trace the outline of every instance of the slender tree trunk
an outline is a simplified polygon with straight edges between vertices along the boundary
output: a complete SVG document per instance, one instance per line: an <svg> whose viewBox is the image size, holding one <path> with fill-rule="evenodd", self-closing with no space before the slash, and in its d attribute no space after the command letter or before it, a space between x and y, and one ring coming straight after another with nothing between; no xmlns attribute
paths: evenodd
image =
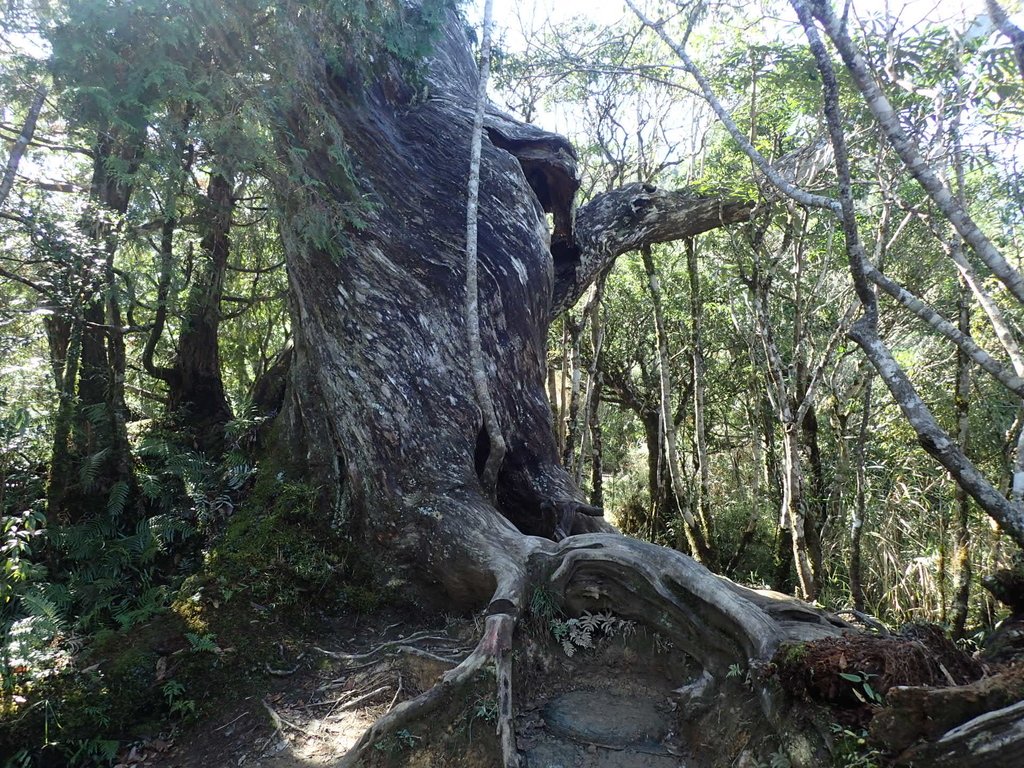
<svg viewBox="0 0 1024 768"><path fill-rule="evenodd" d="M794 589L792 536L784 504L784 478L775 437L777 419L768 393L763 389L760 425L764 448L766 481L766 496L777 517L772 588L778 592L789 593Z"/></svg>
<svg viewBox="0 0 1024 768"><path fill-rule="evenodd" d="M643 525L637 524L628 532L634 535L642 534L650 540L662 542L671 541L669 531L673 524L681 518L679 502L675 495L668 466L667 448L662 429L662 419L660 409L641 407L637 404L632 408L643 426L647 448L647 483L650 506ZM680 532L680 541L676 541L677 548L684 552L689 553L687 538Z"/></svg>
<svg viewBox="0 0 1024 768"><path fill-rule="evenodd" d="M810 471L810 492L806 501L807 513L807 535L809 555L812 563L818 564L815 571L820 579L822 556L822 533L828 521L827 487L819 440L819 425L816 409L812 402L806 410L806 414L801 423L802 443L807 459L807 465Z"/></svg>
<svg viewBox="0 0 1024 768"><path fill-rule="evenodd" d="M757 333L765 353L771 390L771 396L782 431L782 525L789 530L793 564L796 569L797 581L802 598L812 600L818 597L820 562L814 559L815 552L808 545L808 529L813 527L813 521L809 521L804 485L804 474L801 459L800 425L796 423L797 409L787 386L783 363L775 342L766 307L767 291L763 278L756 277L750 283Z"/></svg>
<svg viewBox="0 0 1024 768"><path fill-rule="evenodd" d="M764 452L761 442L761 436L756 430L750 439L751 470L751 483L748 503L750 507L747 523L742 533L734 553L725 569L725 575L736 576L745 553L756 534L761 514L761 502L766 471ZM756 427L760 421L755 409L748 400L746 407L748 423ZM741 473L737 460L735 472L737 483L741 483Z"/></svg>
<svg viewBox="0 0 1024 768"><path fill-rule="evenodd" d="M491 394L487 366L484 357L480 327L477 249L478 245L478 206L484 113L487 105L487 85L490 69L493 0L485 0L481 52L474 118L471 138L470 165L467 192L466 216L467 220L466 233L465 323L472 377L477 403L481 411L482 427L486 435L488 450L481 473L481 480L484 490L493 494L506 450L504 435Z"/></svg>
<svg viewBox="0 0 1024 768"><path fill-rule="evenodd" d="M694 438L699 477L698 490L696 502L697 516L706 537L712 540L713 522L710 513L710 469L707 444L705 394L706 387L705 364L703 348L703 307L695 243L694 238L685 241L685 245L691 302L691 327L693 374L694 412Z"/></svg>
<svg viewBox="0 0 1024 768"><path fill-rule="evenodd" d="M676 431L671 406L672 388L668 342L661 299L661 290L650 247L645 247L641 251L651 297L658 345L658 365L659 371L662 433L666 446L668 468L676 501L682 514L686 538L694 556L699 561L711 568L713 555L699 522L693 514L687 502L687 495L680 475L681 467L678 455Z"/></svg>
<svg viewBox="0 0 1024 768"><path fill-rule="evenodd" d="M854 608L861 612L865 611L865 597L863 583L862 539L867 516L867 490L866 457L869 427L871 415L873 377L869 377L862 396L861 421L855 451L856 473L856 496L851 521L851 544L849 570L850 574L850 587Z"/></svg>
<svg viewBox="0 0 1024 768"><path fill-rule="evenodd" d="M36 125L48 92L47 86L41 84L37 88L21 131L10 150L3 175L0 179L0 210L2 210L12 189L20 163L35 133Z"/></svg>
<svg viewBox="0 0 1024 768"><path fill-rule="evenodd" d="M580 413L582 374L581 351L582 334L586 320L585 314L578 322L568 312L563 318L567 325L569 340L568 356L571 370L566 423L566 434L561 463L570 474L577 476L577 464L582 458L576 450L582 429Z"/></svg>
<svg viewBox="0 0 1024 768"><path fill-rule="evenodd" d="M954 576L951 626L954 637L963 638L968 617L971 575L970 538L969 526L971 501L965 490L958 485L955 488L954 507L955 511L954 546L955 571ZM970 359L959 349L956 358L957 374L956 378L955 409L959 444L966 450L969 433L971 374ZM970 289L962 276L959 282L959 327L962 332L969 335L971 330L970 303Z"/></svg>
<svg viewBox="0 0 1024 768"><path fill-rule="evenodd" d="M60 376L56 378L58 401L54 424L54 439L47 488L47 521L49 526L55 526L71 522L69 512L65 504L73 477L75 453L72 442L77 399L76 389L82 341L82 324L80 320L72 320L69 324L69 336L60 360Z"/></svg>
<svg viewBox="0 0 1024 768"><path fill-rule="evenodd" d="M92 250L71 263L66 283L87 285L77 307L71 307L69 338L78 349L72 366L70 350L62 379L61 403L65 411L57 418L47 491L48 519L74 523L88 515L109 512L119 527L131 530L135 525L134 515L125 514L129 506L121 492L133 484L124 391L126 364L123 331L113 261L117 248L117 234L108 219L109 212L123 215L127 210L132 187L109 172L112 162L123 162L131 175L137 165L142 144L139 135L126 136L102 130L94 150L91 198L101 210L91 214L80 223Z"/></svg>
<svg viewBox="0 0 1024 768"><path fill-rule="evenodd" d="M549 357L546 369L547 381L547 394L553 427L552 433L556 443L561 444L559 436L560 432L559 419L560 410L559 393L556 369Z"/></svg>
<svg viewBox="0 0 1024 768"><path fill-rule="evenodd" d="M597 507L604 507L603 488L603 443L600 410L603 382L602 359L604 343L604 320L602 303L605 279L602 275L595 284L595 292L592 301L593 308L590 315L592 359L588 373L590 381L586 406L587 418L587 426L590 438L591 476L590 503Z"/></svg>
<svg viewBox="0 0 1024 768"><path fill-rule="evenodd" d="M111 411L115 477L117 483L129 483L133 481L131 450L128 438L127 425L129 418L125 394L127 359L123 322L114 266L114 259L117 248L116 242L112 239L108 244L104 272L104 280L106 288L104 302L104 320L107 330L108 357L110 389L108 393Z"/></svg>
<svg viewBox="0 0 1024 768"><path fill-rule="evenodd" d="M567 437L568 386L569 376L568 372L570 364L568 318L564 313L561 319L561 342L559 350L560 360L557 403L557 432L559 452L564 455Z"/></svg>
<svg viewBox="0 0 1024 768"><path fill-rule="evenodd" d="M804 241L802 235L793 238L793 277L794 283L793 306L793 366L795 370L794 381L788 384L782 377L776 377L779 401L789 397L790 386L793 393L789 407L795 420L799 420L799 454L801 458L798 468L803 475L803 456L810 471L810 483L801 478L798 500L802 521L800 528L806 543L797 546L796 538L801 532L793 529L798 579L803 583L807 575L801 565L801 556L806 558L815 582L815 598L820 587L822 554L820 532L827 516L824 508L825 496L825 484L818 440L818 421L813 399L808 361L808 341L805 320L804 281ZM781 361L773 343L769 353ZM788 421L783 414L784 440ZM802 420L798 414L801 409L805 412ZM767 307L767 295L761 305ZM803 231L807 231L805 218ZM790 223L790 231L796 228Z"/></svg>
<svg viewBox="0 0 1024 768"><path fill-rule="evenodd" d="M812 601L817 598L818 588L816 573L807 535L808 525L803 473L800 456L799 429L796 424L783 422L783 504L790 532L793 555L801 597Z"/></svg>

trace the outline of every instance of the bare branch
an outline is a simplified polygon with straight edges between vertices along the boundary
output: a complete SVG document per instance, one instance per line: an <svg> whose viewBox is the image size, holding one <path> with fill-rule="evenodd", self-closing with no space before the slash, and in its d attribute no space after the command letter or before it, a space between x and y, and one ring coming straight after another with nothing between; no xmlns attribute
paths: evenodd
<svg viewBox="0 0 1024 768"><path fill-rule="evenodd" d="M847 31L845 24L837 18L828 0L793 0L794 7L804 8L819 21L837 49L853 80L881 129L907 169L964 240L971 246L986 265L1020 302L1024 304L1024 277L1004 257L964 208L924 156L920 148L905 132L894 108L875 80L867 63L855 46Z"/></svg>
<svg viewBox="0 0 1024 768"><path fill-rule="evenodd" d="M0 209L4 206L13 186L18 167L25 152L34 135L37 121L49 89L44 85L40 85L37 89L21 132L11 149L8 158L4 175L0 183Z"/></svg>
<svg viewBox="0 0 1024 768"><path fill-rule="evenodd" d="M871 267L859 236L853 201L851 177L839 98L839 88L830 58L819 35L806 0L791 0L806 34L810 48L822 77L824 110L835 154L843 216L843 230L853 279L865 313L850 329L849 336L859 345L886 385L924 449L938 461L958 484L1020 545L1024 546L1024 508L1003 496L968 459L962 450L940 426L889 349L879 337L877 327L878 315L875 295L868 282Z"/></svg>
<svg viewBox="0 0 1024 768"><path fill-rule="evenodd" d="M1004 8L995 0L986 0L986 7L992 20L1001 33L1007 37L1011 42L1020 74L1024 79L1024 30L1014 24L1010 19Z"/></svg>
<svg viewBox="0 0 1024 768"><path fill-rule="evenodd" d="M654 22L647 18L631 0L626 0L627 4L640 21L655 32L676 55L682 63L684 68L697 82L704 98L714 111L723 125L742 150L761 172L780 192L802 205L814 208L822 208L838 213L839 205L835 199L807 192L797 187L789 181L761 155L739 128L729 113L717 98L708 80L687 54L685 48L665 32L663 22Z"/></svg>

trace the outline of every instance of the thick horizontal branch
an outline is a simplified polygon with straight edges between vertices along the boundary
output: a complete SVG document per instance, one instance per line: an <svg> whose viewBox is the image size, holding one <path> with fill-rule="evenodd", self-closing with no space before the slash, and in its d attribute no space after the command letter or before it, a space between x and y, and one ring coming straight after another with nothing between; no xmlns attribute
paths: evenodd
<svg viewBox="0 0 1024 768"><path fill-rule="evenodd" d="M649 245L673 241L697 235L722 226L747 220L755 204L752 200L744 200L700 193L692 189L664 190L649 184L634 183L600 195L577 212L574 231L575 241L571 247L560 251L558 242L553 242L556 274L554 301L554 314L558 313L573 305L592 282L622 254Z"/></svg>

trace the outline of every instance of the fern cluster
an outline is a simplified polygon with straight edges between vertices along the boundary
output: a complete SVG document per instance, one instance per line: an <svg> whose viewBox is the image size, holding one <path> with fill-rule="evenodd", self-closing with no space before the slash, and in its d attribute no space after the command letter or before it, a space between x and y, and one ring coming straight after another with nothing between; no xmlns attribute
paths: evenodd
<svg viewBox="0 0 1024 768"><path fill-rule="evenodd" d="M565 655L571 658L580 650L593 649L597 640L619 636L628 637L636 632L636 625L634 621L615 616L612 612L592 613L585 611L579 618L551 619L550 624L552 635L560 643Z"/></svg>
<svg viewBox="0 0 1024 768"><path fill-rule="evenodd" d="M166 613L178 594L177 582L195 563L193 555L233 512L243 489L256 470L250 459L237 449L219 465L154 428L136 442L133 482L115 482L103 494L106 503L95 509L82 509L73 523L48 522L39 501L35 507L21 508L24 498L7 496L0 535L0 564L5 578L0 581L0 653L4 657L0 679L5 709L0 715L0 748L11 739L26 741L7 728L42 728L46 739L29 738L37 745L18 754L30 761L41 741L56 742L70 765L107 764L118 744L101 735L114 732L124 718L110 713L131 708L99 675L82 673L78 659L105 639L120 636ZM102 449L84 458L75 479L84 488L98 489L109 449ZM221 653L212 634L187 634L192 653ZM197 705L188 697L163 702L172 716L186 716ZM152 671L141 675L140 701L151 695ZM237 425L236 448L247 428ZM151 670L151 661L139 661L139 669ZM87 737L89 730L101 736Z"/></svg>

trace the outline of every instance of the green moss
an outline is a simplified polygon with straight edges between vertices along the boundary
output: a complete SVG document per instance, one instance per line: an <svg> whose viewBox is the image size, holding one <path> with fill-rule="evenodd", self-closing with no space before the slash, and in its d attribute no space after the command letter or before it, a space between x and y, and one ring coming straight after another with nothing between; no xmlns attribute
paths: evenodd
<svg viewBox="0 0 1024 768"><path fill-rule="evenodd" d="M373 572L350 543L333 530L315 509L316 489L303 484L284 482L269 473L264 473L228 523L220 539L210 549L197 573L185 580L171 609L189 640L185 653L175 666L173 680L185 687L178 700L194 701L197 714L226 692L237 695L259 685L269 667L278 668L289 663L280 653L307 631L314 630L323 618L347 611L370 613L380 609L387 595L374 584Z"/></svg>
<svg viewBox="0 0 1024 768"><path fill-rule="evenodd" d="M305 618L312 613L333 612L348 609L362 612L376 610L382 599L373 584L373 573L357 554L354 547L335 532L315 509L317 490L303 484L282 482L274 478L262 477L250 497L229 523L222 539L211 552L199 576L207 598L223 604L244 600L271 611L299 612Z"/></svg>
<svg viewBox="0 0 1024 768"><path fill-rule="evenodd" d="M785 644L778 653L776 662L785 665L799 664L807 655L807 651L806 646L802 643Z"/></svg>

